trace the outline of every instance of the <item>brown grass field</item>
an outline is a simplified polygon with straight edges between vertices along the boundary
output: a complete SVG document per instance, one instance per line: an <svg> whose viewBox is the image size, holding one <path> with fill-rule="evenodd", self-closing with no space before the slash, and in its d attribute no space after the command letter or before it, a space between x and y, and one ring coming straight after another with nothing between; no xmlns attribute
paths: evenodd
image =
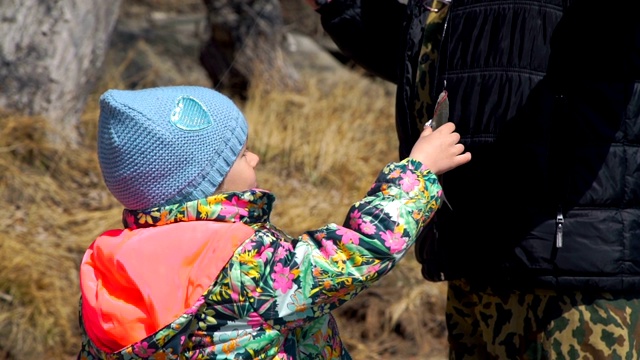
<svg viewBox="0 0 640 360"><path fill-rule="evenodd" d="M0 219L0 346L0 359L73 359L79 347L78 310L78 267L85 249L97 235L107 229L119 227L121 207L105 189L97 163L95 135L98 115L97 97L108 88L128 88L131 81L125 77L122 63L106 63L100 83L88 102L80 123L85 142L76 149L48 144L45 134L56 131L41 119L0 112L0 201L5 203L7 212ZM262 157L257 176L261 187L272 190L277 196L272 221L292 235L331 222L342 223L348 207L365 193L384 164L397 159L397 142L393 120L394 94L392 85L354 73L348 76L325 73L305 75L303 91L269 93L267 84L257 84L251 89L247 103L239 103L250 125L249 147ZM446 332L444 325L445 285L429 283L421 279L419 267L411 251L389 275L336 312L343 338L354 359L446 359ZM161 63L136 73L137 86L153 85L155 77L164 70ZM181 83L210 86L191 79L182 79Z"/></svg>

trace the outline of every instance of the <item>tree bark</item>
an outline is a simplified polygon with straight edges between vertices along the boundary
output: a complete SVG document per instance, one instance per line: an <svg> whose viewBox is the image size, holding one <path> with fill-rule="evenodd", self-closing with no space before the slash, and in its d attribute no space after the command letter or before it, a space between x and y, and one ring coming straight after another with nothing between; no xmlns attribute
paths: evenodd
<svg viewBox="0 0 640 360"><path fill-rule="evenodd" d="M300 85L299 75L288 59L283 48L285 41L285 35L281 8L278 0L203 0L207 8L210 28L210 39L202 48L200 59L203 66L208 73L215 87L221 91L234 96L245 97L247 88L252 81L263 81L271 89L297 89Z"/></svg>
<svg viewBox="0 0 640 360"><path fill-rule="evenodd" d="M50 140L75 145L79 140L78 124L89 93L95 85L106 51L108 42L118 16L120 0L0 0L0 94L0 108L33 116L43 116L56 130Z"/></svg>

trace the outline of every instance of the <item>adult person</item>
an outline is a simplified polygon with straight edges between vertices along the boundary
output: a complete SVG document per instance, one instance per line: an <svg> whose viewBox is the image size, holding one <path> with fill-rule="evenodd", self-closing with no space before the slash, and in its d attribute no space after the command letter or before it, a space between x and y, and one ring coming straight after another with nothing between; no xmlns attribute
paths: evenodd
<svg viewBox="0 0 640 360"><path fill-rule="evenodd" d="M406 154L417 137L421 126L433 116L439 94L447 95L449 119L455 123L466 149L473 153L473 163L447 173L440 179L450 207L443 207L415 247L426 280L449 282L446 316L451 358L638 358L640 330L637 313L640 309L640 84L640 21L630 3L603 4L590 0L563 0L481 1L477 0L429 1L409 0L405 5L392 0L368 1L335 0L314 2L325 30L342 50L364 68L397 84L396 116L400 155Z"/></svg>

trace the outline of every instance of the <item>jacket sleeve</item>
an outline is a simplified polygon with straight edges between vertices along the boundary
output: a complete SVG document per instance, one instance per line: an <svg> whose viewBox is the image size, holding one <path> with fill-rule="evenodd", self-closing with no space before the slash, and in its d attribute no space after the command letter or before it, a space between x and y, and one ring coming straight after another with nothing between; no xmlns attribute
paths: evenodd
<svg viewBox="0 0 640 360"><path fill-rule="evenodd" d="M293 326L324 315L352 298L386 274L406 253L422 229L441 204L441 188L435 175L423 168L421 163L410 158L401 162L388 164L382 171L365 198L352 205L343 225L329 224L319 229L307 232L291 243L280 241L274 249L270 261L266 261L261 284L255 285L264 291L254 305L255 310L267 321L277 326Z"/></svg>
<svg viewBox="0 0 640 360"><path fill-rule="evenodd" d="M399 65L402 60L402 45L405 41L406 36L403 25L407 10L406 5L395 0L315 0L316 10L321 15L321 22L324 29L344 55L369 72L386 80L397 83Z"/></svg>

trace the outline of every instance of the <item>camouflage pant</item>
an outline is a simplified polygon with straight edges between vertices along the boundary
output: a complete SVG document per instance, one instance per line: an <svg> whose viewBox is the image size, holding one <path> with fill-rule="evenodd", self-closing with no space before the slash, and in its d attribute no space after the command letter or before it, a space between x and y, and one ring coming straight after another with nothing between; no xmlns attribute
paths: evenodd
<svg viewBox="0 0 640 360"><path fill-rule="evenodd" d="M627 296L613 296L609 294L589 294L577 292L560 294L552 291L538 290L530 293L516 291L494 292L487 288L474 289L466 281L456 280L449 283L446 317L450 347L450 359L638 359L640 352L640 298Z"/></svg>

